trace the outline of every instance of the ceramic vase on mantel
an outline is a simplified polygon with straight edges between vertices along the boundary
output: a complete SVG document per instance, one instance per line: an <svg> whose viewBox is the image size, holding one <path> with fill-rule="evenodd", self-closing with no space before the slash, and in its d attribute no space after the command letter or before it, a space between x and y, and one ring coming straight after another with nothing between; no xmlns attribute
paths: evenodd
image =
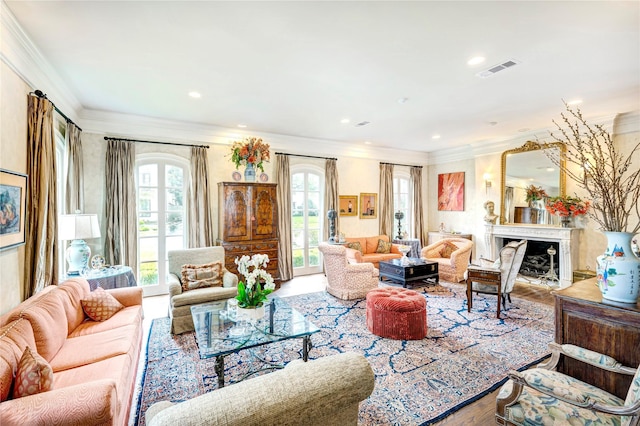
<svg viewBox="0 0 640 426"><path fill-rule="evenodd" d="M255 182L256 178L256 174L255 167L253 163L247 163L244 174L245 181L248 182Z"/></svg>
<svg viewBox="0 0 640 426"><path fill-rule="evenodd" d="M625 232L604 232L607 238L607 248L604 254L597 257L597 282L604 299L625 303L635 304L638 298L640 286L639 280L640 274L640 261L633 253L631 245L633 234Z"/></svg>

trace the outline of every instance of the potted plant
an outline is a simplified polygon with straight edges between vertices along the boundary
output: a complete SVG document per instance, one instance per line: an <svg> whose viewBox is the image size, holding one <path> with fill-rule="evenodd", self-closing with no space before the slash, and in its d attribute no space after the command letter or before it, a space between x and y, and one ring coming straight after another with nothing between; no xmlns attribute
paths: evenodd
<svg viewBox="0 0 640 426"><path fill-rule="evenodd" d="M628 303L636 303L639 288L640 262L632 252L631 243L634 234L640 231L640 209L637 204L640 193L640 169L637 162L640 143L636 143L626 154L622 154L609 132L600 125L590 126L583 117L579 108L573 109L565 103L567 114L561 113L562 125L553 120L560 133L551 132L551 138L566 145L564 173L587 193L592 208L585 214L600 225L608 240L607 249L597 260L597 270L598 284L605 299ZM544 151L556 165L562 167L559 157L550 150ZM633 226L629 219L636 221ZM636 164L632 164L635 155Z"/></svg>
<svg viewBox="0 0 640 426"><path fill-rule="evenodd" d="M247 318L254 319L258 319L264 316L264 302L267 301L267 297L275 288L275 284L272 276L265 270L269 260L268 254L255 254L249 258L248 254L234 260L238 268L238 272L245 277L245 282L241 281L238 284L238 292L236 299L238 302L238 314Z"/></svg>
<svg viewBox="0 0 640 426"><path fill-rule="evenodd" d="M269 162L270 158L270 146L260 138L252 137L247 137L239 141L233 142L231 149L231 159L237 170L241 164L242 165L246 166L245 173L245 180L251 182L255 181L256 174L255 169L256 167L264 172L263 162Z"/></svg>

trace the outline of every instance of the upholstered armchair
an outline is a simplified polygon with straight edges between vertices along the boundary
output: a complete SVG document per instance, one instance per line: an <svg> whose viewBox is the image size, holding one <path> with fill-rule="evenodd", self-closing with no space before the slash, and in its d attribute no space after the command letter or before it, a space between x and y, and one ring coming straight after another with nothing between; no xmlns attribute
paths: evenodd
<svg viewBox="0 0 640 426"><path fill-rule="evenodd" d="M464 279L464 274L470 259L473 246L473 241L462 238L445 238L424 247L421 252L421 257L429 260L438 262L438 271L440 279L452 282L459 282Z"/></svg>
<svg viewBox="0 0 640 426"><path fill-rule="evenodd" d="M640 424L640 368L622 366L619 362L609 356L572 345L551 343L552 357L548 362L522 372L510 371L508 380L499 391L496 403L496 422L502 425L531 425L535 424L554 425L611 425L636 426ZM620 374L633 376L629 390L624 400L596 387L561 373L554 371L561 356L577 359L591 366L595 369L608 371L612 374Z"/></svg>
<svg viewBox="0 0 640 426"><path fill-rule="evenodd" d="M468 270L465 274L465 278L467 285L467 294L468 312L472 307L472 293L496 294L499 297L497 311L498 319L500 316L500 302L506 311L506 302L507 298L511 304L510 294L514 288L516 279L526 252L527 240L510 242L501 249L497 260L490 260L482 258L478 259L479 265L468 265Z"/></svg>
<svg viewBox="0 0 640 426"><path fill-rule="evenodd" d="M225 268L225 252L222 246L215 247L195 248L171 251L167 253L169 270L168 280L170 301L169 306L169 315L171 319L171 334L179 334L194 330L190 307L194 305L201 304L213 301L234 298L237 294L238 277ZM204 287L194 288L184 291L188 286L183 281L183 265L201 265L210 264L216 262L221 262L221 286Z"/></svg>
<svg viewBox="0 0 640 426"><path fill-rule="evenodd" d="M327 292L340 299L353 299L364 298L369 290L378 287L379 281L379 270L374 267L372 263L360 263L352 264L347 261L345 246L325 243L319 243L319 249L323 255L326 276L327 278Z"/></svg>

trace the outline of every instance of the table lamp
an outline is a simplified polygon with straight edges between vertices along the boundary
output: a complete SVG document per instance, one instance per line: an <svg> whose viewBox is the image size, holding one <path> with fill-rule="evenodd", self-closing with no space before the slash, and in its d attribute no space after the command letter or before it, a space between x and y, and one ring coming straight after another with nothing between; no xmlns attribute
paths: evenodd
<svg viewBox="0 0 640 426"><path fill-rule="evenodd" d="M91 250L84 240L85 239L101 237L100 228L96 214L73 214L69 215L61 215L59 219L58 228L59 239L65 241L72 240L66 251L66 259L68 263L68 268L67 275L79 275L86 266L91 255Z"/></svg>

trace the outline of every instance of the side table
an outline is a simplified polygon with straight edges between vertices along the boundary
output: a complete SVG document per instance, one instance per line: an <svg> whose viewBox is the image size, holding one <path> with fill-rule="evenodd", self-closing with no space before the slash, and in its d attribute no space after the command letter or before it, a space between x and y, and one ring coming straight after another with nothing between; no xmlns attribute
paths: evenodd
<svg viewBox="0 0 640 426"><path fill-rule="evenodd" d="M406 245L411 247L411 251L409 252L408 257L413 258L421 258L421 249L422 249L420 240L418 239L406 238L408 239L393 239L392 242L396 244Z"/></svg>
<svg viewBox="0 0 640 426"><path fill-rule="evenodd" d="M473 282L475 282L487 285L492 285L496 286L497 294L497 318L500 319L500 306L502 301L501 276L501 271L484 268L485 269L469 266L467 272L467 277L466 281L467 287L467 304L468 312L471 312L473 301Z"/></svg>
<svg viewBox="0 0 640 426"><path fill-rule="evenodd" d="M88 273L80 275L80 276L88 280L90 286L90 290L93 291L99 287L105 289L109 289L127 287L135 287L137 283L131 267L127 266L115 266L97 270L92 270ZM65 278L72 278L75 276L65 276Z"/></svg>

